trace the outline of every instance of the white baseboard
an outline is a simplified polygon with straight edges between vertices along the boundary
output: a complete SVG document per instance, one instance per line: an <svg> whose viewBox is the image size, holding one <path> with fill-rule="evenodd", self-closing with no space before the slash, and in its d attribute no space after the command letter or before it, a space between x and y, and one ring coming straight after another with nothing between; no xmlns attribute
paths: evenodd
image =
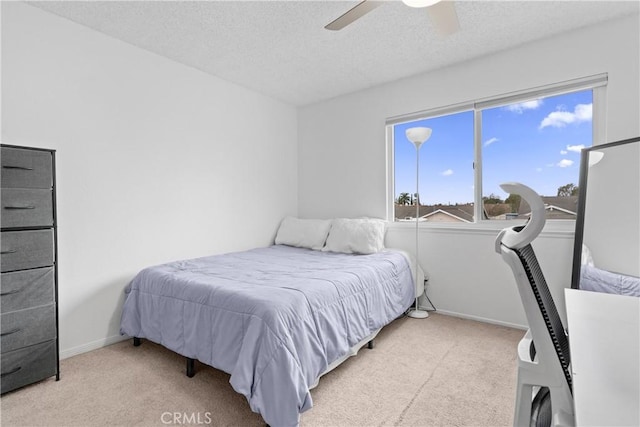
<svg viewBox="0 0 640 427"><path fill-rule="evenodd" d="M118 335L114 335L106 338L94 341L78 346L60 351L60 359L63 359L74 356L94 350L125 340L130 339L130 337Z"/></svg>
<svg viewBox="0 0 640 427"><path fill-rule="evenodd" d="M460 318L482 322L492 324L514 328L516 329L527 330L528 326L524 325L516 324L488 318L460 313L444 310L437 309L437 313L441 314Z"/></svg>

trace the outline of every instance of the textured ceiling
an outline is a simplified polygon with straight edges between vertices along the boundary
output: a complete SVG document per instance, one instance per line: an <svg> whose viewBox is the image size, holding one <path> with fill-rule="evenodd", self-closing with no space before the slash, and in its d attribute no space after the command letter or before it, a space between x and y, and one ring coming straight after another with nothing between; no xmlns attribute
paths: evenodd
<svg viewBox="0 0 640 427"><path fill-rule="evenodd" d="M389 1L339 32L325 31L324 26L354 5L358 1L304 1L58 1L28 2L33 5L134 45L291 104L304 105L492 53L527 42L625 15L638 14L640 2L629 1L455 1L462 31L448 37L439 36L433 29L426 10L407 7L399 1Z"/></svg>

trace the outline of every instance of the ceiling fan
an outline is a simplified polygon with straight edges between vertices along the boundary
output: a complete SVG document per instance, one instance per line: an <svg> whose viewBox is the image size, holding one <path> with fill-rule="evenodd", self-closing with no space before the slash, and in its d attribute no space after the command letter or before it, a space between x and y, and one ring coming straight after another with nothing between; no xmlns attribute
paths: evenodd
<svg viewBox="0 0 640 427"><path fill-rule="evenodd" d="M458 31L460 27L454 2L451 0L402 0L407 6L419 8L427 7L430 18L434 26L439 33L443 35L449 35ZM385 1L364 0L327 25L326 24L325 29L336 31L342 29L374 9L386 3Z"/></svg>

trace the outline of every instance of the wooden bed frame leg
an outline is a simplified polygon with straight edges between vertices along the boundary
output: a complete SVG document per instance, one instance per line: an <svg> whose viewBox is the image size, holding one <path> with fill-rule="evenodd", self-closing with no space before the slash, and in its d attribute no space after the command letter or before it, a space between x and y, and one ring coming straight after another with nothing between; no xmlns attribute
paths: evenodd
<svg viewBox="0 0 640 427"><path fill-rule="evenodd" d="M375 347L374 340L372 340L368 342L367 347L369 349L373 349Z"/></svg>
<svg viewBox="0 0 640 427"><path fill-rule="evenodd" d="M187 362L186 373L187 377L191 378L194 377L195 373L195 359L191 358L187 358Z"/></svg>
<svg viewBox="0 0 640 427"><path fill-rule="evenodd" d="M136 347L141 345L141 339L137 337L134 337L133 340L133 345L136 346Z"/></svg>

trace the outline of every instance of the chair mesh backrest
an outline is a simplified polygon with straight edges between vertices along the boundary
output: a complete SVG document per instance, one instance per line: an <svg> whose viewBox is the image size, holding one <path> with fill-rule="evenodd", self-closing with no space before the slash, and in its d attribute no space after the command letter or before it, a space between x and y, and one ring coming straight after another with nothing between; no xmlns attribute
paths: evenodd
<svg viewBox="0 0 640 427"><path fill-rule="evenodd" d="M525 270L530 284L558 357L570 390L572 389L572 380L569 368L570 360L569 343L560 317L535 254L530 244L520 249L514 250L520 259Z"/></svg>

